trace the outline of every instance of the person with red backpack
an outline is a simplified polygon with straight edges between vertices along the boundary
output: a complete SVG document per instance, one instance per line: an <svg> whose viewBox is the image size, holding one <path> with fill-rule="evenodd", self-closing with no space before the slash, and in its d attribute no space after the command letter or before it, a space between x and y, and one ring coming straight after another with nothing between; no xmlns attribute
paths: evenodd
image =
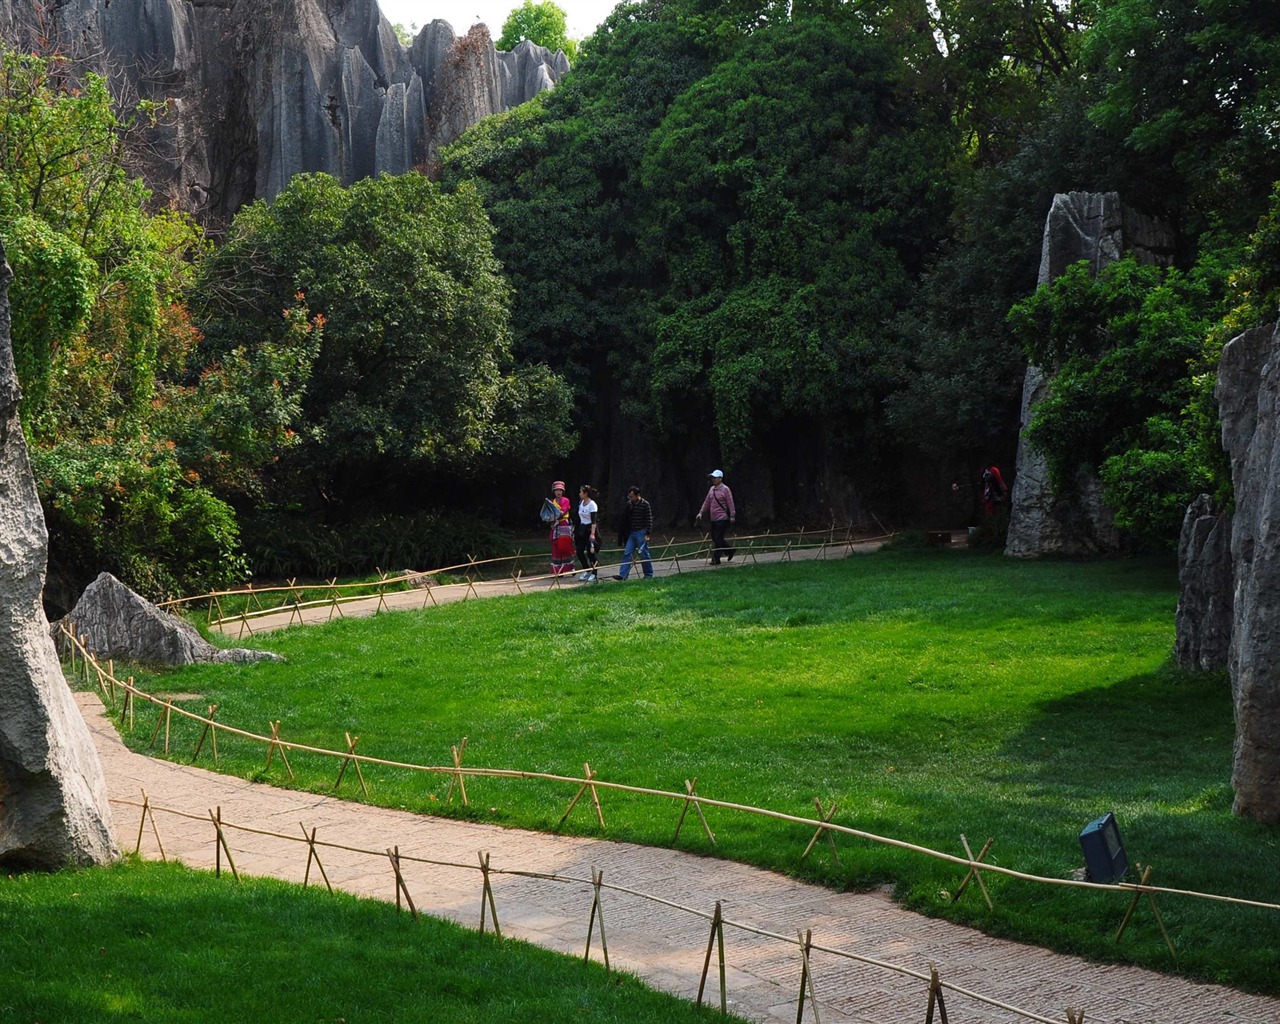
<svg viewBox="0 0 1280 1024"><path fill-rule="evenodd" d="M981 475L983 513L985 517L992 518L996 515L998 507L1005 502L1009 490L998 467L994 464L983 469Z"/></svg>

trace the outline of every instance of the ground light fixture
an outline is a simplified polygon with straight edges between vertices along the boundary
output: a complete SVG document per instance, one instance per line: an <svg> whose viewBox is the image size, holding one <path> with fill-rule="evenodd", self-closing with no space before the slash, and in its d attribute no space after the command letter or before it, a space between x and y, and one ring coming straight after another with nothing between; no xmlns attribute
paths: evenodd
<svg viewBox="0 0 1280 1024"><path fill-rule="evenodd" d="M1128 870L1129 864L1114 814L1110 812L1088 823L1079 835L1080 844L1084 854L1086 866L1086 879L1098 883L1110 883L1122 879Z"/></svg>

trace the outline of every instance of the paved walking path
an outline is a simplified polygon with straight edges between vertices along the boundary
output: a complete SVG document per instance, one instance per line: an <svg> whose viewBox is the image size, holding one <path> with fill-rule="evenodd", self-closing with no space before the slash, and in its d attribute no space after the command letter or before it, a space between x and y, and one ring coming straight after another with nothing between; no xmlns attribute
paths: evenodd
<svg viewBox="0 0 1280 1024"><path fill-rule="evenodd" d="M218 629L226 635L242 639L258 633L270 632L296 624L322 624L336 617L364 617L388 610L413 610L476 598L504 596L596 585L620 585L609 578L620 569L617 562L600 565L598 582L578 581L576 573L559 577L537 576L527 580L504 577L467 583L435 584L427 587L346 601L339 605L320 599L307 598L297 606L289 606L278 611L247 618L228 618ZM651 544L655 578L700 571L731 571L755 564L815 560L842 559L851 554L873 552L883 546L887 537L846 542L841 538L827 545L811 541L804 546L765 551L742 545L738 546L736 559L713 568L702 556L662 557L662 552L675 544L658 542ZM642 584L640 566L635 565L628 584ZM315 588L319 594L325 588Z"/></svg>
<svg viewBox="0 0 1280 1024"><path fill-rule="evenodd" d="M603 871L605 881L708 912L721 899L725 918L794 939L798 929L812 929L814 944L849 951L926 973L936 963L942 979L1059 1023L1067 1021L1066 1006L1084 1010L1088 1024L1277 1024L1280 1000L1197 984L1131 967L1096 965L909 913L882 894L842 894L734 863L667 850L433 818L254 783L133 753L125 747L96 694L76 693L95 739L113 801L139 801L144 788L152 805L202 815L218 807L225 822L301 837L301 825L318 829L318 840L377 852L398 846L400 854L475 866L479 850L489 851L492 867L590 878L592 868ZM603 900L611 964L681 997L695 998L710 929L707 920L632 895L605 890ZM891 1024L925 1018L927 985L918 980L817 951L812 954L813 981L823 1023ZM729 1011L758 1022L795 1021L801 973L798 946L725 927ZM581 957L592 900L592 887L497 875L492 883L502 933ZM409 893L420 910L477 927L482 883L478 871L404 862L402 868ZM302 881L307 859L306 845L246 832L226 830L236 867L243 873ZM390 901L395 896L389 859L325 847L320 856L334 887ZM189 820L161 811L155 818L166 854L196 868L213 867L215 830L209 820ZM945 998L951 1020L968 1024L1004 1024L1027 1019L950 991ZM141 812L117 802L113 808L120 846L133 850ZM160 856L149 827L141 844L144 857ZM718 1002L716 961L713 955L707 996Z"/></svg>

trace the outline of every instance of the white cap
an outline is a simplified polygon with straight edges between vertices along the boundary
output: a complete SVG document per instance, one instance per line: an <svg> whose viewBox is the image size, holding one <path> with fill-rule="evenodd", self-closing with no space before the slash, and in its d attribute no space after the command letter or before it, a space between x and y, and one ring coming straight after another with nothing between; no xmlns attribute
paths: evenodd
<svg viewBox="0 0 1280 1024"><path fill-rule="evenodd" d="M717 469L708 474L710 477L718 479L723 478L724 474L721 470Z"/></svg>

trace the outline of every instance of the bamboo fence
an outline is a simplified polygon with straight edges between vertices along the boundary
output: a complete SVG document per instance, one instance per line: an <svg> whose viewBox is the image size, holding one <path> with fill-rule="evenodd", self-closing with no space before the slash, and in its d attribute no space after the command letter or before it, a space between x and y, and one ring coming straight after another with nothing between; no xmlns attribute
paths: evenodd
<svg viewBox="0 0 1280 1024"><path fill-rule="evenodd" d="M336 578L317 584L300 584L294 578L281 585L216 591L161 602L160 608L183 609L204 604L209 628L224 629L228 624L239 626L238 637L253 633L253 623L267 616L289 612L289 625L304 622L303 612L328 608L328 622L352 602L376 601L375 613L388 609L386 598L388 592L422 589L422 608L443 603L451 598L437 598L435 591L461 590L462 600L480 596L476 586L486 583L512 583L519 592L542 585L559 586L574 579L575 573L525 573L526 562L546 562L545 554L518 554L479 560L418 572L408 571L393 575L379 571L377 580L353 583L338 583ZM819 530L759 534L733 538L737 557L757 565L761 556L777 555L782 562L807 552L822 560L834 549L844 554L854 544L889 540L893 534L854 539L853 524ZM650 544L651 562L668 564L675 573L683 573L685 564L709 558L712 546L708 534L696 541L678 541L673 537ZM601 558L599 572L620 568L621 562ZM621 558L622 549L616 548L601 551Z"/></svg>
<svg viewBox="0 0 1280 1024"><path fill-rule="evenodd" d="M599 930L600 954L607 972L610 968L602 894L606 892L632 897L708 921L710 928L696 1003L702 1005L713 951L718 951L720 1011L727 1014L724 929L728 928L747 935L795 946L802 966L797 1003L797 1022L802 1020L807 1002L815 1024L821 1023L812 955L818 953L925 983L926 1021L931 1023L936 1013L942 1024L948 1024L945 991L1040 1024L1062 1024L1063 1017L1051 1018L942 979L937 966L931 963L928 973L850 950L814 942L811 929L800 931L793 937L726 917L719 899L710 912L623 884L605 881L603 871L592 868L590 877L493 866L489 852L479 850L476 864L401 854L399 846L378 850L318 839L318 829L299 822L300 834L280 833L223 819L221 806L200 814L152 804L144 789L141 801L112 798L111 803L141 810L134 854L140 854L146 827L149 823L162 859L168 860L154 815L161 813L192 821L207 821L213 826L215 873L220 876L224 857L235 880L240 879L226 833L233 831L307 846L303 885L309 886L313 863L330 893L333 888L320 856L322 849L389 861L396 906L417 917L423 912L413 899L403 870L405 863L479 873L481 877L479 931L491 928L498 939L502 938L492 880L493 875L591 888L593 896L586 929L583 963L590 961L594 931ZM1066 1024L1084 1024L1084 1010L1068 1006L1065 1011Z"/></svg>
<svg viewBox="0 0 1280 1024"><path fill-rule="evenodd" d="M358 738L346 733L346 750L336 750L280 739L278 722L269 723L271 735L258 734L216 720L218 705L210 705L207 715L200 715L137 689L131 676L125 682L116 677L110 661L105 668L89 649L87 639L62 626L71 654L71 672L79 674L87 686L96 686L113 709L118 708L121 723L133 728L135 700L140 699L159 708L150 744L154 747L163 728L165 755L170 753L171 726L174 715L202 727L192 761L198 757L208 737L214 761L218 758L216 738L220 732L266 746L266 773L277 751L290 778L294 777L285 752L335 758L341 763L333 792L337 790L348 767L355 766L363 792L368 792L361 766L450 776L450 799L456 783L463 804L469 804L464 782L468 778L536 780L578 787L559 823L563 824L583 796L589 793L600 829L606 829L600 791L634 794L677 802L682 806L673 841L677 840L689 808L693 806L712 845L716 841L703 813L705 808L715 808L812 828L816 831L801 857L807 856L818 840L840 835L889 846L965 868L966 874L953 898L958 900L971 880L977 880L989 904L991 899L982 877L984 873L1043 885L1122 893L1132 900L1117 937L1118 941L1142 898L1146 899L1174 957L1177 951L1164 926L1155 898L1159 895L1191 898L1280 912L1278 903L1149 884L1149 867L1139 882L1099 883L1078 878L1042 876L983 861L994 840L990 840L975 857L965 836L959 838L967 856L961 856L834 822L835 804L826 809L816 797L818 817L808 817L705 796L696 792L697 779L685 780L684 791L671 791L603 780L585 762L583 777L515 769L470 767L461 764L467 740L452 748L452 765L423 765L356 753ZM117 690L125 695L117 703Z"/></svg>

